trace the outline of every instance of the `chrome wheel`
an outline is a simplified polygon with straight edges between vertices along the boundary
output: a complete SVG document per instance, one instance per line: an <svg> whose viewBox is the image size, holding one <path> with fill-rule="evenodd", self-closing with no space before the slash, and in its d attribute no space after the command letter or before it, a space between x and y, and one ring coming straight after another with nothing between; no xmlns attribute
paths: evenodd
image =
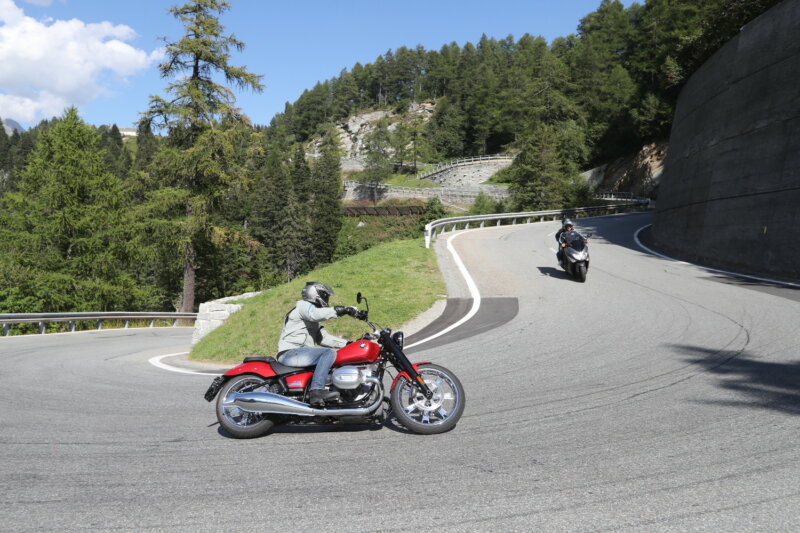
<svg viewBox="0 0 800 533"><path fill-rule="evenodd" d="M463 388L457 377L444 367L431 364L419 365L419 373L433 394L431 398L427 398L407 379L401 377L392 393L392 408L399 421L408 429L415 432L428 434L445 432L454 427L463 412L465 400Z"/></svg>
<svg viewBox="0 0 800 533"><path fill-rule="evenodd" d="M268 415L246 412L237 406L226 401L232 393L253 392L268 386L265 380L253 375L244 375L232 379L225 384L219 395L217 403L217 417L220 424L231 435L238 438L250 438L262 436L271 430L275 422Z"/></svg>

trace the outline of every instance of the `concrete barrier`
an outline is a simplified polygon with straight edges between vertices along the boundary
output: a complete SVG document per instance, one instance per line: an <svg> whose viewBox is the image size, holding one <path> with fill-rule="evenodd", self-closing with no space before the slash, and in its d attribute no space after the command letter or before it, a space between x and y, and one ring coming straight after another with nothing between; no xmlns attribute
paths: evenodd
<svg viewBox="0 0 800 533"><path fill-rule="evenodd" d="M785 0L741 29L739 35L726 44L690 78L679 97L661 182L652 235L657 246L682 258L728 269L800 279L800 246L795 235L800 219L800 60L800 0Z"/></svg>

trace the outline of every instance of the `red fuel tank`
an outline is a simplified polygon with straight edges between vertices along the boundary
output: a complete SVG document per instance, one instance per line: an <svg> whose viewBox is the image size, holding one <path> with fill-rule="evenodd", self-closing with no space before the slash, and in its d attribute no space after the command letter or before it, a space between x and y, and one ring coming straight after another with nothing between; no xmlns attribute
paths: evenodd
<svg viewBox="0 0 800 533"><path fill-rule="evenodd" d="M358 340L338 350L335 364L338 366L344 365L365 363L374 362L378 357L380 353L380 346L373 342L365 340Z"/></svg>

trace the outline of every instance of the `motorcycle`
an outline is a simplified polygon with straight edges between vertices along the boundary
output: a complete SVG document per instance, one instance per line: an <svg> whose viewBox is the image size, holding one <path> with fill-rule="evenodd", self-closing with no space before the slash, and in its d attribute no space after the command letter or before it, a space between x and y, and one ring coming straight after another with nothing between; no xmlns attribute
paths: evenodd
<svg viewBox="0 0 800 533"><path fill-rule="evenodd" d="M589 264L588 240L593 234L589 234L585 237L573 230L565 233L562 237L568 246L564 247L560 266L569 274L581 282L585 282Z"/></svg>
<svg viewBox="0 0 800 533"><path fill-rule="evenodd" d="M235 438L253 438L267 435L276 424L383 423L389 414L384 409L384 376L392 366L397 372L389 388L389 410L406 429L419 434L437 434L451 430L461 417L465 406L464 389L457 377L446 368L429 362L411 363L403 351L403 332L380 327L368 320L369 308L367 299L358 292L357 303L365 302L366 308L357 316L370 327L371 332L338 350L326 387L340 393L339 399L317 408L307 402L314 367L292 367L281 364L273 357L250 357L214 380L205 394L205 399L210 402L217 396L216 415L222 428Z"/></svg>

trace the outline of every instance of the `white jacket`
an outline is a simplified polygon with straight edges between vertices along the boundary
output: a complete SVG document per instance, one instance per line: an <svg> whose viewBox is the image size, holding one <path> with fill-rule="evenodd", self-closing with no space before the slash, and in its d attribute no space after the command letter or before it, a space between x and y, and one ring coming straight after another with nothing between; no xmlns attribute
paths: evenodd
<svg viewBox="0 0 800 533"><path fill-rule="evenodd" d="M311 303L302 300L297 302L295 306L286 316L285 322L278 345L278 351L282 352L293 348L304 347L312 347L316 345L332 348L341 348L347 344L346 340L328 333L319 322L338 317L333 307L316 307Z"/></svg>

